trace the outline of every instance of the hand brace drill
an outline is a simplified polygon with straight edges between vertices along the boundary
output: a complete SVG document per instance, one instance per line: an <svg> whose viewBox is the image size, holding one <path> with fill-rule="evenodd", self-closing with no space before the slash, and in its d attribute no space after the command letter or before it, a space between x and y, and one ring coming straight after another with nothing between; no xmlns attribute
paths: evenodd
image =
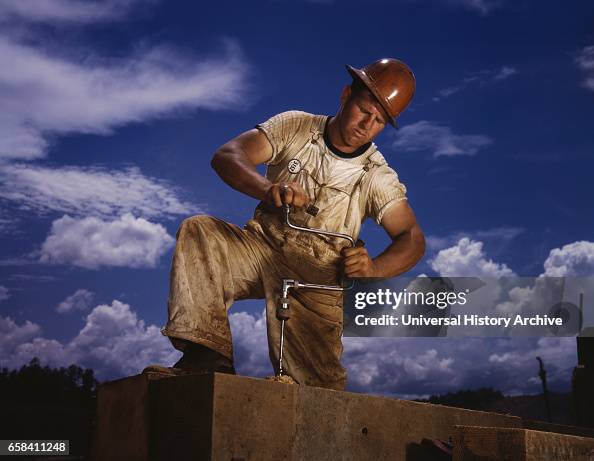
<svg viewBox="0 0 594 461"><path fill-rule="evenodd" d="M283 376L283 360L284 338L285 323L290 317L290 310L288 294L290 289L315 289L333 291L345 291L351 289L355 283L351 281L348 286L338 285L325 285L310 283L306 283L291 279L283 279L282 294L276 312L277 319L281 321L279 363L277 376ZM356 243L352 237L346 234L327 231L319 229L302 227L295 225L290 222L290 212L291 210L289 205L284 205L284 220L286 225L290 228L305 232L345 239L349 241L351 248L356 246Z"/></svg>

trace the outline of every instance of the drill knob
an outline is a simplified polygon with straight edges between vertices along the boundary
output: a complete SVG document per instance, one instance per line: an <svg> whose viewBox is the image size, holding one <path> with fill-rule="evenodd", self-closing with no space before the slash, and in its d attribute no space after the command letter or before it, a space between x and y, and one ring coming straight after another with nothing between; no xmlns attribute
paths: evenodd
<svg viewBox="0 0 594 461"><path fill-rule="evenodd" d="M287 320L290 318L289 303L289 299L287 298L280 298L279 300L280 304L277 308L276 312L276 316L278 320Z"/></svg>

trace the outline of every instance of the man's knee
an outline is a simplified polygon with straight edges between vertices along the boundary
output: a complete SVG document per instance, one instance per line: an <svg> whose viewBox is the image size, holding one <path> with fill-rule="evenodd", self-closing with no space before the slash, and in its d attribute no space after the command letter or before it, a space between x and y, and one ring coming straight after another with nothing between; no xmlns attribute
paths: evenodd
<svg viewBox="0 0 594 461"><path fill-rule="evenodd" d="M204 229L208 227L213 225L215 218L208 215L195 215L184 220L179 227L176 235L178 239L183 234L187 232L194 232L198 229Z"/></svg>

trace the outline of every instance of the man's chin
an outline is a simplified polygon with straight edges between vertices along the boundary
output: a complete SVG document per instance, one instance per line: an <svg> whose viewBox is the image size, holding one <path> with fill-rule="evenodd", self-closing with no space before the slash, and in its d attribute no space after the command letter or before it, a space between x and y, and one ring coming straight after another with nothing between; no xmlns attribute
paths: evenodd
<svg viewBox="0 0 594 461"><path fill-rule="evenodd" d="M368 141L366 138L357 136L353 136L348 139L348 141L347 145L355 150L367 143Z"/></svg>

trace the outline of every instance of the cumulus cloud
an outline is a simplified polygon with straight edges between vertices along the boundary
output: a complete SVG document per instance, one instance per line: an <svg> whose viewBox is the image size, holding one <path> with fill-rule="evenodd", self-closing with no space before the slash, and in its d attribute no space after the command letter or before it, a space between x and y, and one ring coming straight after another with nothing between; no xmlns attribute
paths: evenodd
<svg viewBox="0 0 594 461"><path fill-rule="evenodd" d="M594 274L594 242L584 241L579 241L565 245L561 248L556 248L550 251L549 255L544 263L544 276L555 277L565 277L570 276L577 277L590 276Z"/></svg>
<svg viewBox="0 0 594 461"><path fill-rule="evenodd" d="M86 311L90 308L94 297L94 293L88 290L84 289L80 289L76 291L76 292L69 296L56 307L56 311L59 313L67 313L73 311L73 310Z"/></svg>
<svg viewBox="0 0 594 461"><path fill-rule="evenodd" d="M472 240L486 241L499 244L501 246L505 246L519 235L525 232L523 228L511 226L504 226L489 229L467 232L455 232L449 235L442 236L438 235L430 235L426 236L427 249L437 251L449 246L456 245L459 240L466 237Z"/></svg>
<svg viewBox="0 0 594 461"><path fill-rule="evenodd" d="M483 250L483 242L477 241L464 237L459 240L455 246L441 250L437 254L429 263L432 269L442 276L465 277L499 277L514 276L513 271L503 263L497 263L487 258Z"/></svg>
<svg viewBox="0 0 594 461"><path fill-rule="evenodd" d="M492 144L493 140L487 136L483 135L459 135L452 132L451 128L437 124L433 122L423 120L403 127L398 132L392 146L393 148L409 152L420 151L431 151L435 157L442 156L474 155L483 148Z"/></svg>
<svg viewBox="0 0 594 461"><path fill-rule="evenodd" d="M0 302L1 302L10 298L9 290L4 286L2 285L0 285Z"/></svg>
<svg viewBox="0 0 594 461"><path fill-rule="evenodd" d="M409 398L415 398L467 388L495 386L506 394L527 394L540 392L536 356L543 357L547 370L550 389L566 392L569 387L571 370L576 362L575 338L435 338L344 338L343 363L349 373L348 389L352 391ZM3 366L20 366L36 355L45 363L60 365L75 363L97 369L102 380L136 373L149 363L173 364L179 356L153 325L146 326L126 304L114 300L111 305L98 306L87 316L85 325L71 341L65 343L42 337L40 326L30 322L18 326L11 318L0 318L0 351L2 357L8 357ZM264 314L241 312L229 315L233 334L237 369L242 374L262 377L273 372L269 362ZM495 263L484 254L481 242L461 239L449 253L442 253L436 265L450 261L455 264L444 267L460 269L458 275L478 275L477 270L488 276L506 276L514 273L504 264ZM575 258L564 264L566 273L582 273L582 257ZM556 250L573 254L576 247L572 244ZM523 295L518 291L510 300L521 304Z"/></svg>
<svg viewBox="0 0 594 461"><path fill-rule="evenodd" d="M519 228L505 227L471 233L473 238L463 237L458 233L448 237L429 237L429 246L437 249L448 244L454 239L458 239L457 244L441 250L429 261L431 268L441 275L448 276L507 277L516 275L503 263L496 263L487 258L483 250L483 242L474 239L482 238L487 239L493 238L510 240L523 231ZM577 241L558 248L552 249L543 264L544 270L540 277L588 277L594 275L594 242L586 241Z"/></svg>
<svg viewBox="0 0 594 461"><path fill-rule="evenodd" d="M585 47L580 51L575 59L575 61L579 68L583 71L584 75L584 80L582 81L582 85L589 90L594 91L594 45L590 45Z"/></svg>
<svg viewBox="0 0 594 461"><path fill-rule="evenodd" d="M430 395L480 387L496 387L507 395L536 393L540 391L540 382L534 380L538 373L537 355L544 359L551 388L568 391L572 367L576 362L575 340L571 338L517 338L513 339L481 338L448 339L438 338L345 338L343 361L349 372L349 389L354 391L411 398L425 398Z"/></svg>
<svg viewBox="0 0 594 461"><path fill-rule="evenodd" d="M433 347L402 350L394 345L403 343L402 339L356 338L344 338L345 346L343 358L344 365L349 371L349 387L353 390L364 392L371 391L376 394L411 394L406 382L413 383L430 382L435 383L436 381L449 382L454 378L454 368L455 360L451 357L446 357Z"/></svg>
<svg viewBox="0 0 594 461"><path fill-rule="evenodd" d="M99 167L76 167L72 166L50 167L16 163L2 165L0 162L0 198L18 207L19 210L29 213L33 211L38 213L59 212L77 216L94 216L106 218L127 213L131 213L145 217L171 217L177 215L187 215L199 210L199 207L183 201L179 198L176 190L164 181L145 176L137 167L124 170L116 170Z"/></svg>
<svg viewBox="0 0 594 461"><path fill-rule="evenodd" d="M168 339L161 334L160 328L154 325L146 325L127 304L114 300L111 305L102 305L95 307L87 317L85 326L73 340L68 344L68 348L72 349L78 363L85 362L86 366L105 370L110 368L114 371L125 375L139 372L150 363L159 363L171 366L180 355L171 345Z"/></svg>
<svg viewBox="0 0 594 461"><path fill-rule="evenodd" d="M429 262L430 267L439 275L443 277L474 277L483 280L483 285L479 290L469 296L469 303L487 309L500 303L502 298L509 291L498 282L498 278L514 276L514 272L504 263L498 263L487 257L483 250L483 242L471 240L467 237L463 237L453 246L439 251ZM475 327L474 332L479 334L480 330Z"/></svg>
<svg viewBox="0 0 594 461"><path fill-rule="evenodd" d="M17 1L5 0L0 0L0 20L22 20L30 22L77 23L99 22L118 19L124 16L132 5L142 1L136 0L21 0ZM144 3L151 3L145 0Z"/></svg>
<svg viewBox="0 0 594 461"><path fill-rule="evenodd" d="M126 214L116 220L106 221L92 217L77 219L67 216L58 219L53 222L50 233L42 246L40 261L45 263L56 264L69 264L91 269L96 269L102 266L138 267L155 267L160 257L174 244L174 240L162 225L153 223L141 218L136 218L130 214Z"/></svg>
<svg viewBox="0 0 594 461"><path fill-rule="evenodd" d="M227 42L224 51L215 58L201 60L183 55L176 49L166 46L158 46L124 59L112 60L86 57L78 61L52 55L31 46L17 43L0 35L0 60L12 64L0 67L0 158L29 159L43 157L48 147L48 136L72 133L110 134L114 128L133 122L140 122L164 116L176 110L201 108L215 110L239 107L238 102L245 102L247 66L236 43Z"/></svg>
<svg viewBox="0 0 594 461"><path fill-rule="evenodd" d="M273 374L273 370L269 360L265 312L253 315L246 312L238 312L230 315L229 320L232 332L235 364L238 373L254 376L269 376Z"/></svg>
<svg viewBox="0 0 594 461"><path fill-rule="evenodd" d="M348 370L348 389L352 391L409 398L421 398L433 394L454 391L464 388L497 387L506 394L526 394L539 392L537 356L543 357L547 368L550 387L554 390L567 390L572 367L576 362L575 338L434 338L344 338L343 364ZM35 356L51 366L63 366L74 363L95 369L100 379L111 379L137 373L150 363L172 365L180 356L154 325L146 325L127 304L114 300L110 305L99 305L87 316L85 325L73 339L65 343L42 337L40 326L30 322L18 326L12 319L0 317L0 350L4 366L15 368L27 363ZM273 372L269 362L264 315L239 312L231 315L230 320L234 341L236 367L239 373L252 376L265 376Z"/></svg>
<svg viewBox="0 0 594 461"><path fill-rule="evenodd" d="M28 321L18 326L12 319L0 317L0 349L4 367L15 368L27 363L36 356L45 364L52 366L66 366L73 363L96 370L99 379L111 379L138 373L147 365L153 363L170 365L176 361L180 355L160 332L156 325L146 325L127 304L115 300L109 305L98 305L88 315L84 326L70 342L62 343L54 339L48 339L41 336L41 327Z"/></svg>
<svg viewBox="0 0 594 461"><path fill-rule="evenodd" d="M517 278L513 271L503 263L498 263L486 257L483 250L483 242L477 241L464 237L454 246L438 251L435 257L429 261L429 265L441 276L468 276L481 278L484 284L476 295L476 301L471 300L469 304L486 309L478 314L488 314L491 310L509 317L517 315L530 316L537 314L550 314L558 309L561 301L567 304L563 307L566 316L564 326L558 334L574 332L580 328L578 309L580 292L588 298L594 295L590 277L594 274L594 243L583 241L570 244L552 250L544 264L544 271L537 279L527 279ZM518 326L507 331L513 336L535 336L542 335L542 330ZM583 323L587 326L591 324L592 320L586 310Z"/></svg>
<svg viewBox="0 0 594 461"><path fill-rule="evenodd" d="M0 316L0 357L8 357L10 352L21 344L29 341L41 333L41 327L37 324L27 321L21 325L17 325L13 319L9 317L4 317Z"/></svg>

